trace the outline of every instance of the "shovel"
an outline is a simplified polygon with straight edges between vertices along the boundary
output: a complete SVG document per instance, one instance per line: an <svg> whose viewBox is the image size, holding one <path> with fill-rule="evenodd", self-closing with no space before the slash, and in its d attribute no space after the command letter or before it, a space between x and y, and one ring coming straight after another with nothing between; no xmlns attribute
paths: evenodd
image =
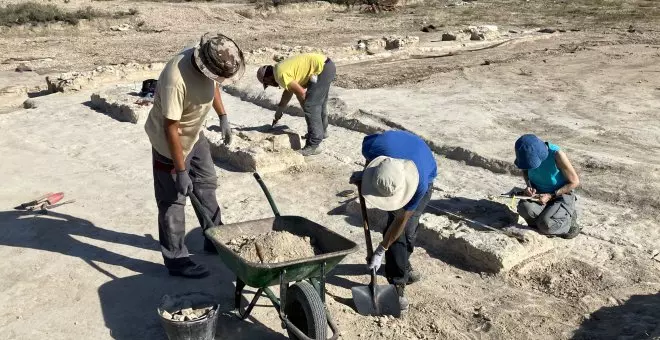
<svg viewBox="0 0 660 340"><path fill-rule="evenodd" d="M386 285L377 285L376 271L371 269L371 283L367 286L360 286L351 288L354 303L359 314L363 315L372 316L391 315L397 317L401 316L401 308L399 302L399 298L395 286L390 284ZM360 189L360 184L358 181L358 196L360 201L362 218L367 250L367 258L371 259L373 255L373 247L369 230L366 205Z"/></svg>

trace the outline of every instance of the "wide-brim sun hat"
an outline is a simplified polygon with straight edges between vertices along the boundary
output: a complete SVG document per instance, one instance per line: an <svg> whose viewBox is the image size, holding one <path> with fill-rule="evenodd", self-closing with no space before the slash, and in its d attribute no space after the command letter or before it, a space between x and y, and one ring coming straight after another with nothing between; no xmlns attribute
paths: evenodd
<svg viewBox="0 0 660 340"><path fill-rule="evenodd" d="M520 169L525 170L529 170L537 168L541 165L543 161L547 159L549 153L547 145L538 137L532 134L525 134L518 139L515 144L515 149L516 157L514 164Z"/></svg>
<svg viewBox="0 0 660 340"><path fill-rule="evenodd" d="M194 53L195 63L204 75L218 83L231 83L241 78L245 72L245 60L242 51L233 40L222 34L216 34L206 33L201 38L199 43L195 46Z"/></svg>
<svg viewBox="0 0 660 340"><path fill-rule="evenodd" d="M379 156L371 161L364 170L362 178L361 192L366 201L372 206L379 209L387 211L395 211L405 206L413 197L417 189L419 182L419 174L416 166L413 161L382 156Z"/></svg>

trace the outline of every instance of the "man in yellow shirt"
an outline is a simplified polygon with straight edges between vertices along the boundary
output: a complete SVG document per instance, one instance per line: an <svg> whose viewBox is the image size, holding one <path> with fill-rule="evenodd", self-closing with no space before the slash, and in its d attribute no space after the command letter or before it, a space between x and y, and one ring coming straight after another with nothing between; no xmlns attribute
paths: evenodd
<svg viewBox="0 0 660 340"><path fill-rule="evenodd" d="M328 120L327 115L327 103L330 86L336 75L336 68L333 62L324 55L316 53L309 53L292 57L284 60L275 65L266 65L259 68L257 72L257 78L264 85L264 89L268 86L280 87L284 89L273 123L275 125L282 115L291 98L295 94L304 112L308 129L306 146L300 152L305 156L315 155L321 152L319 148L321 141L327 137Z"/></svg>
<svg viewBox="0 0 660 340"><path fill-rule="evenodd" d="M168 62L159 77L156 87L153 107L145 124L145 130L152 145L154 186L158 210L159 239L164 262L171 275L195 278L207 276L209 272L204 266L196 264L191 260L184 242L185 230L185 212L186 196L194 192L201 202L207 215L211 216L216 225L222 224L219 205L216 198L217 178L208 141L200 132L209 110L213 107L218 114L225 144L231 143L231 131L218 86L228 80L238 79L243 75L245 67L243 54L234 41L223 35L211 35L206 33L196 47L182 51ZM206 251L215 251L213 244L206 238L204 247ZM203 227L204 224L199 211L195 211Z"/></svg>

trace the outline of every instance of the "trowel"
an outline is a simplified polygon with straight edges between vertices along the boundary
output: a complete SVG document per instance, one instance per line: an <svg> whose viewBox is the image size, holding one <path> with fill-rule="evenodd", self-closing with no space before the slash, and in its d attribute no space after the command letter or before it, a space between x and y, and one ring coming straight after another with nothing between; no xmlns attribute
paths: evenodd
<svg viewBox="0 0 660 340"><path fill-rule="evenodd" d="M375 270L371 270L371 280L369 286L360 286L351 288L353 300L358 313L362 315L380 316L385 315L391 315L397 317L401 316L401 308L398 295L395 286L390 284L386 285L377 285L377 278ZM361 193L361 181L357 181L358 195L360 201L362 218L366 244L368 261L373 257L373 247L369 228L366 205L364 198Z"/></svg>

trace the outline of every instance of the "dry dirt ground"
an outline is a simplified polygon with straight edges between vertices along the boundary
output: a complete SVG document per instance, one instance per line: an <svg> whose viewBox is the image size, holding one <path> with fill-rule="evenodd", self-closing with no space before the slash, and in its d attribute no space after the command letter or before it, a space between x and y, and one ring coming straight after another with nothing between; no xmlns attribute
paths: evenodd
<svg viewBox="0 0 660 340"><path fill-rule="evenodd" d="M275 54L288 54L303 50L323 50L339 63L336 86L331 93L332 123L324 154L308 160L304 166L263 176L282 212L308 217L362 244L363 238L356 216L347 216L343 196L349 174L361 167L360 143L366 132L384 128L408 129L424 137L436 152L439 166L434 205L473 204L472 214L487 222L496 211L483 208L490 197L522 183L512 167L512 145L518 135L532 131L564 147L581 175L580 221L585 227L582 235L571 241L552 239L553 250L526 260L506 272L491 274L474 271L423 238L411 262L424 273L424 279L408 288L412 308L403 319L364 317L352 310L350 287L366 283L363 250L348 257L329 277L328 305L346 339L660 339L660 148L660 12L657 1L586 0L568 1L438 1L410 4L396 11L376 14L326 3L293 4L266 11L246 3L74 0L56 5L70 9L89 6L110 11L136 8L140 13L132 18L87 20L76 26L60 24L0 28L0 175L3 179L0 194L0 334L7 339L164 339L156 308L161 295L201 290L216 295L223 311L216 339L280 339L286 337L274 310L263 300L246 323L230 316L234 277L216 257L202 254L201 234L192 209L188 209L188 243L195 259L210 266L214 274L200 281L170 278L162 267L158 244L148 141L140 124L122 123L88 107L91 94L115 84L93 81L79 91L44 95L45 76L131 62L161 62L208 31L220 31L235 38L252 63L264 63ZM225 224L271 216L270 208L251 175L218 162L218 195ZM251 71L242 82L226 89L225 102L236 131L269 124L277 91L260 92ZM382 51L370 56L353 48L364 36L380 37L392 35L418 35L420 44L400 51ZM77 201L45 215L16 212L12 207L48 191L62 191ZM443 32L481 24L496 24L505 35L491 42L438 42ZM304 122L293 109L283 122L296 131L304 131ZM30 95L38 107L28 110L18 107ZM134 26L130 31L114 32L109 27L124 23ZM428 211L428 220L460 224ZM419 28L430 23L440 27L437 32L423 33ZM564 30L553 34L537 33L538 27ZM35 72L14 72L24 62Z"/></svg>

